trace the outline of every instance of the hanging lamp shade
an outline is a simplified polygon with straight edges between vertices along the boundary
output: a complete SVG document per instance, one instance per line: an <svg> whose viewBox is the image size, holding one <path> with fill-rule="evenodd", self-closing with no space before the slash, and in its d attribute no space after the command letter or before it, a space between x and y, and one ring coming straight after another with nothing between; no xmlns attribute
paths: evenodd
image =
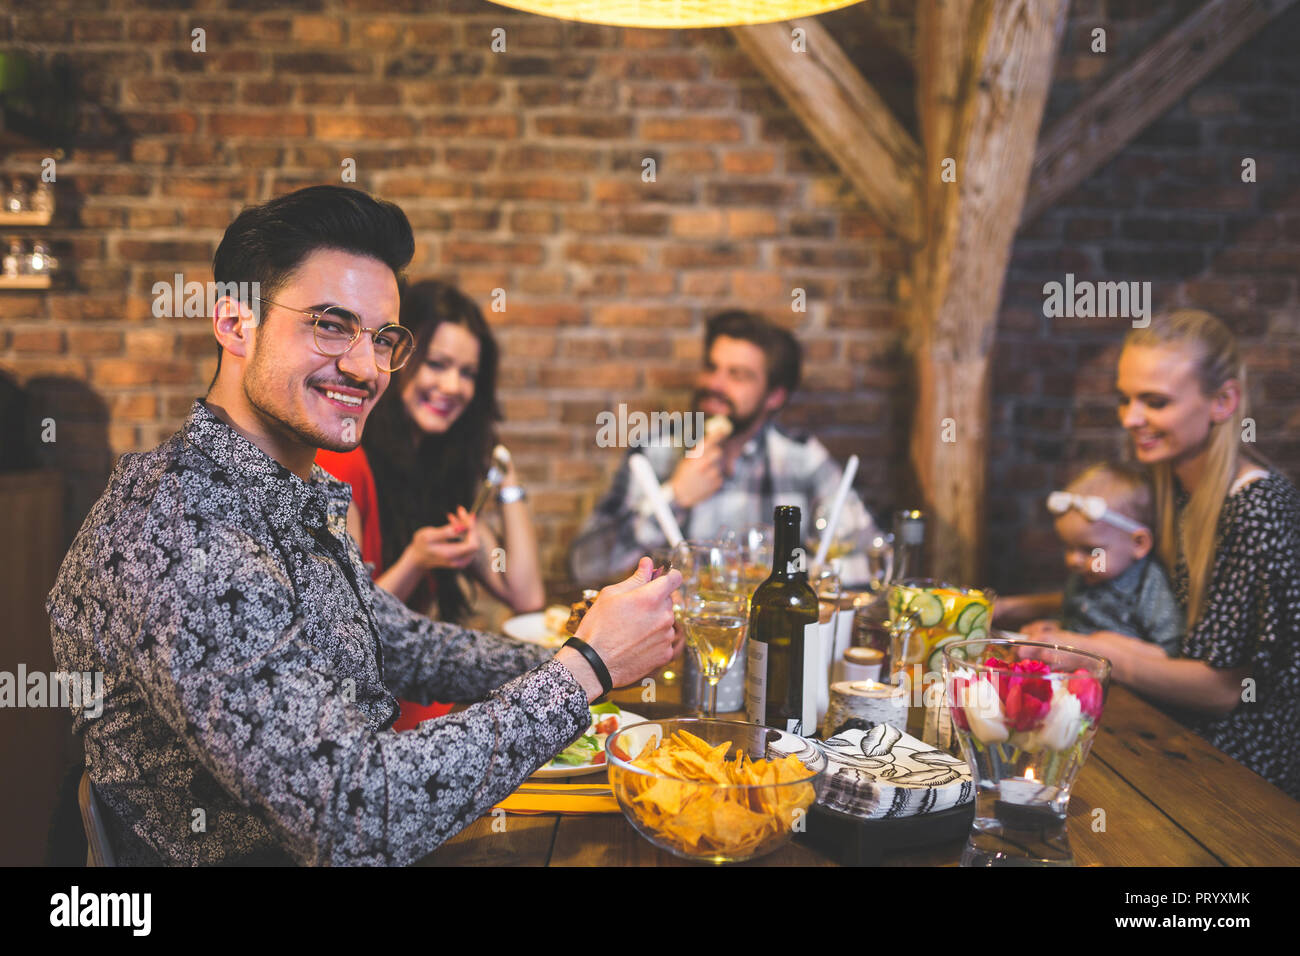
<svg viewBox="0 0 1300 956"><path fill-rule="evenodd" d="M806 17L853 5L860 0L492 0L499 5L554 18L625 27L658 28L701 28L748 25Z"/></svg>

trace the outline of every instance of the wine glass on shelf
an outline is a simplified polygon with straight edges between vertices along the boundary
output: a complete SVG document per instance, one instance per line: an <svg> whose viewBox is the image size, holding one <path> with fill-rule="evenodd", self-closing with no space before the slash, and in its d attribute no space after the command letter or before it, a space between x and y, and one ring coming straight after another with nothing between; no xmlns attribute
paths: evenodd
<svg viewBox="0 0 1300 956"><path fill-rule="evenodd" d="M673 567L681 572L683 581L680 591L679 616L688 645L695 656L708 688L704 714L710 717L716 716L717 684L732 666L744 641L748 623L749 595L743 576L739 548L732 542L718 541L710 542L684 541L673 552Z"/></svg>

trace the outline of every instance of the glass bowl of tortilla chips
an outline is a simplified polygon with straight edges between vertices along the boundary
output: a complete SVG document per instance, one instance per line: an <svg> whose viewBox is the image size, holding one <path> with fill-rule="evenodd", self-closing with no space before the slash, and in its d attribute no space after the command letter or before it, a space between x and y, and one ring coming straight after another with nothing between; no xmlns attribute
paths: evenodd
<svg viewBox="0 0 1300 956"><path fill-rule="evenodd" d="M718 863L739 862L768 854L787 843L793 832L804 829L806 817L819 792L828 760L818 747L803 738L752 723L711 718L677 718L630 723L605 741L611 788L631 826L654 845L682 858Z"/></svg>

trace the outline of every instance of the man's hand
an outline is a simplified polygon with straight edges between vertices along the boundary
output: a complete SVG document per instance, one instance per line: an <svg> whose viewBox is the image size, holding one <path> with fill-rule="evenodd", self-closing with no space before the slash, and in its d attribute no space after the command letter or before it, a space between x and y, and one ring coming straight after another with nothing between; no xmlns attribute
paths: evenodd
<svg viewBox="0 0 1300 956"><path fill-rule="evenodd" d="M671 661L681 646L681 637L676 628L671 595L682 583L680 572L673 570L652 581L653 561L643 556L633 576L603 589L579 626L577 636L588 643L600 656L610 673L614 687L626 686ZM562 648L556 658L572 671L592 700L601 694L601 688L585 658L571 648Z"/></svg>
<svg viewBox="0 0 1300 956"><path fill-rule="evenodd" d="M719 490L724 480L725 461L721 443L706 438L698 443L693 450L694 454L683 457L669 480L675 502L684 508L690 508L708 499Z"/></svg>

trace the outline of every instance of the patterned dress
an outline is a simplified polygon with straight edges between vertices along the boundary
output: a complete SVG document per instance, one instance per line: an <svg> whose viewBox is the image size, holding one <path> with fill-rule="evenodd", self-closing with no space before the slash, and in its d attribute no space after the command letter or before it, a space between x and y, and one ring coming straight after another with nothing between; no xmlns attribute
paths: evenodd
<svg viewBox="0 0 1300 956"><path fill-rule="evenodd" d="M1254 685L1254 699L1243 689L1244 701L1225 717L1187 712L1177 715L1203 738L1300 800L1300 492L1280 474L1270 473L1229 495L1220 514L1215 561L1202 617L1183 639L1182 655L1222 669L1249 666ZM1181 553L1173 577L1175 592L1185 611L1188 597L1188 570Z"/></svg>
<svg viewBox="0 0 1300 956"><path fill-rule="evenodd" d="M429 620L374 585L345 526L349 489L314 466L310 482L298 478L196 402L182 430L152 452L123 456L67 554L48 603L56 662L65 671L104 673L102 706L73 706L74 731L84 736L88 770L107 814L119 861L128 864L404 864L419 859L486 811L588 727L586 693L549 650ZM468 709L399 734L392 731L397 694L416 700L482 700Z"/></svg>

